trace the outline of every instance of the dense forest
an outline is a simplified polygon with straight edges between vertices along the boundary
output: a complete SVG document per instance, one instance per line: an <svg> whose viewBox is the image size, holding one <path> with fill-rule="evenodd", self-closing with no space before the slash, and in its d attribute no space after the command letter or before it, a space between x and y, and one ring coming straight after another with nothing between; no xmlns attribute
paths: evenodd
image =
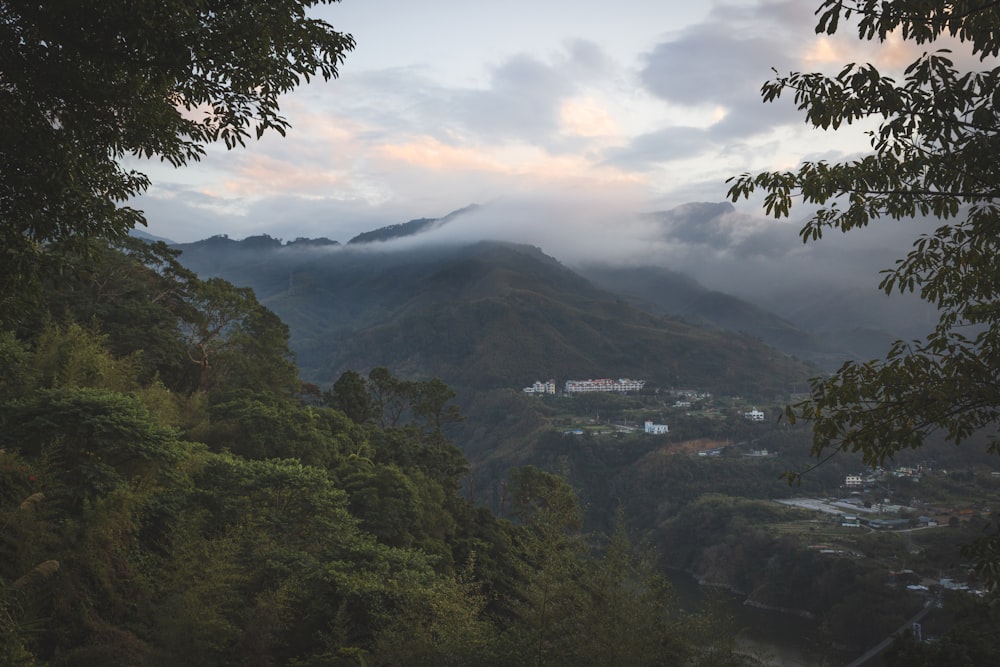
<svg viewBox="0 0 1000 667"><path fill-rule="evenodd" d="M515 451L524 465L511 468L485 456L486 479L503 478L499 513L477 504L476 477L453 438L463 417L453 388L431 374L387 370L408 359L369 359L364 341L337 359L301 359L328 391L300 380L286 324L248 287L194 274L169 247L129 238L145 215L129 205L152 184L127 158L156 158L177 168L201 158L212 143L231 148L289 127L278 100L305 81L334 78L355 40L306 10L335 0L238 3L0 3L0 493L0 664L17 666L214 665L755 665L763 660L735 647L736 633L715 615L683 610L662 575L664 565L750 595L752 602L821 619L830 637L850 637L853 652L927 610L933 644L905 629L883 657L887 665L998 665L996 590L1000 581L995 478L972 465L921 481L921 507L948 500L954 521L925 532L845 532L762 501L780 495L775 461L706 460L563 437L540 413L525 422L505 417L504 432L531 435L527 446L475 429L463 447L467 453ZM902 38L922 52L895 81L870 65L847 64L837 75L792 72L763 84L764 101L791 96L814 130L873 122L871 154L839 163L803 161L796 171L749 173L730 179L730 199L755 198L778 219L805 204L811 216L799 234L807 242L888 220L937 219L941 224L882 276L885 293L913 293L939 313L937 325L924 339L894 342L882 359L849 361L809 384L810 397L782 411L790 427L808 429L807 455L827 463L812 480L844 478L833 455L873 469L944 442L998 453L1000 339L997 135L997 72L966 69L1000 54L996 2L821 1L815 31L831 35L853 14L862 41ZM503 356L469 348L462 318L441 302L433 317L403 317L371 333L383 358L406 339L417 346L443 341L460 369L476 357L495 384L508 386L564 348L507 347ZM477 318L498 323L495 348L525 313L556 334L569 317L585 322L590 344L621 366L636 350L612 345L625 303L554 311L533 289L514 294L527 308L483 300ZM686 356L729 386L740 375L671 326L672 350L646 316L635 320L654 368ZM948 590L906 593L906 578L940 583L954 570L980 579L982 598ZM440 277L442 284L486 285L498 281L475 262ZM781 396L803 369L791 363L778 384L736 383L764 395ZM644 527L660 556L631 540L630 520ZM510 394L474 408L502 413ZM966 48L954 63L934 42ZM892 495L917 495L909 481ZM770 351L747 337L745 350Z"/></svg>
<svg viewBox="0 0 1000 667"><path fill-rule="evenodd" d="M460 418L452 390L439 380L404 381L379 368L367 378L348 372L326 393L299 380L288 346L288 329L249 292L218 279L201 280L177 263L176 250L128 239L57 251L59 265L73 270L48 274L33 308L4 323L0 344L0 658L4 665L111 665L644 664L755 665L755 658L737 653L715 618L681 612L649 555L633 547L623 518L607 535L586 534L576 493L560 478L531 466L510 473L508 518L499 518L458 493L469 466L444 429Z"/></svg>

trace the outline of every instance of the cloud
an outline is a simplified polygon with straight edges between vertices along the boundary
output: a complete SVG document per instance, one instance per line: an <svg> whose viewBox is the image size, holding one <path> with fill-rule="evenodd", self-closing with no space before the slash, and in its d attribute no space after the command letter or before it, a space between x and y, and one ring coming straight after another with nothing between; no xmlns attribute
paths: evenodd
<svg viewBox="0 0 1000 667"><path fill-rule="evenodd" d="M459 136L473 137L480 143L526 143L555 152L566 151L566 134L578 137L594 137L613 127L614 122L594 96L588 94L590 85L600 80L613 66L598 45L591 42L576 40L563 45L562 49L544 58L525 53L514 54L491 69L488 84L484 88L441 90L439 100L427 108L436 123L459 128ZM584 114L588 115L589 126L585 129L581 124ZM570 142L571 148L579 148L581 142Z"/></svg>
<svg viewBox="0 0 1000 667"><path fill-rule="evenodd" d="M802 124L803 116L787 96L770 104L761 103L761 86L765 81L797 71L816 71L830 75L837 73L846 63L871 63L888 75L896 75L925 49L891 33L884 42L858 40L852 21L844 21L836 35L815 35L816 18L811 5L795 0L779 0L746 4L716 3L706 21L691 25L660 41L644 54L639 80L648 92L667 103L690 108L722 108L725 113L709 122L707 138L716 142L745 141L770 134L782 127Z"/></svg>
<svg viewBox="0 0 1000 667"><path fill-rule="evenodd" d="M378 146L376 150L378 157L385 161L397 161L424 168L438 171L445 170L467 170L489 172L499 172L506 171L506 167L499 161L489 155L470 147L448 145L430 136L423 136L398 144L388 143Z"/></svg>
<svg viewBox="0 0 1000 667"><path fill-rule="evenodd" d="M846 235L832 230L820 240L803 243L798 233L809 212L800 208L792 220L764 218L759 210L743 206L738 208L726 203L694 203L649 215L660 232L649 242L641 260L686 273L706 286L762 303L775 295L798 290L829 291L855 289L874 293L882 270L892 267L896 259L904 256L917 236L932 231L935 221L902 221L884 220Z"/></svg>
<svg viewBox="0 0 1000 667"><path fill-rule="evenodd" d="M386 245L386 249L409 249L417 246L495 240L535 245L561 261L572 263L591 258L597 253L617 261L640 252L656 229L635 212L641 200L641 192L637 190L604 187L576 191L572 193L539 190L505 196L461 214L449 223L426 234L399 240Z"/></svg>
<svg viewBox="0 0 1000 667"><path fill-rule="evenodd" d="M607 109L596 99L592 97L577 97L564 101L559 111L560 129L561 133L591 138L612 137L619 135L621 131L618 123Z"/></svg>
<svg viewBox="0 0 1000 667"><path fill-rule="evenodd" d="M716 139L745 138L771 131L775 126L795 121L800 117L787 105L762 105L760 95L761 84L773 75L773 69L783 72L795 68L799 62L795 54L809 43L812 31L807 21L812 15L802 11L801 2L784 2L745 7L717 5L708 19L662 41L646 54L640 76L642 83L653 95L673 104L724 109L724 115L711 125L711 136Z"/></svg>
<svg viewBox="0 0 1000 667"><path fill-rule="evenodd" d="M726 177L745 171L793 168L809 153L835 160L866 147L868 140L808 131L790 99L763 105L759 86L777 70L839 69L843 61L905 63L909 46L890 39L886 45L860 44L848 25L835 37L815 36L812 3L787 1L689 3L684 22L670 23L668 9L651 9L645 17L638 2L626 10L590 7L604 19L589 26L577 15L545 31L535 25L524 28L538 38L513 35L501 46L477 52L468 34L454 35L455 26L418 24L423 12L407 10L408 20L391 19L410 51L381 59L378 69L352 68L350 56L340 79L325 85L307 85L281 101L292 128L287 137L268 136L242 151L213 150L196 169L154 175L155 187L137 203L148 212L152 232L186 242L221 232L237 238L263 232L282 238L325 236L343 241L363 231L420 217L438 217L471 203L491 204L447 232L469 238L480 235L534 243L564 261L603 255L622 261L652 261L694 272L711 285L765 290L789 276L783 270L833 279L839 267L850 280L873 266L885 266L868 246L801 245L795 223L768 221L749 203L701 221L676 211L668 222L641 214L691 201L717 202L725 197ZM556 2L531 16L558 19ZM424 59L425 53L445 54L458 64ZM375 33L383 24L372 19L358 35ZM435 4L436 22L446 15L451 3ZM679 26L665 35L655 27ZM357 5L356 15L374 12Z"/></svg>
<svg viewBox="0 0 1000 667"><path fill-rule="evenodd" d="M656 163L680 159L697 155L703 152L709 144L710 139L706 130L702 128L683 126L676 126L637 136L628 141L627 145L611 148L604 152L604 158L607 164L640 170Z"/></svg>
<svg viewBox="0 0 1000 667"><path fill-rule="evenodd" d="M634 191L645 186L643 172L602 160L601 149L622 139L623 128L599 84L615 67L595 43L572 39L544 57L523 53L511 55L492 67L485 86L477 88L446 85L431 78L424 67L405 67L343 76L335 98L324 89L308 88L282 104L294 126L286 138L268 137L240 152L211 151L202 165L208 178L177 181L175 173L166 175L173 201L166 201L167 188L149 192L143 205L178 222L197 208L214 212L226 232L275 223L275 216L291 227L297 217L301 235L316 226L310 218L319 212L356 215L388 224L426 215L439 215L468 204L511 196L559 197L575 191L603 192ZM266 211L269 220L249 219Z"/></svg>

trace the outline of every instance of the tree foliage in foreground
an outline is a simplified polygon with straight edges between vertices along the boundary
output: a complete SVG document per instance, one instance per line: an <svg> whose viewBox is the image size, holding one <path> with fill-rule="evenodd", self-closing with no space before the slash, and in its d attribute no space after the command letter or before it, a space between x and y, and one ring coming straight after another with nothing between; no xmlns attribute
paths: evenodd
<svg viewBox="0 0 1000 667"><path fill-rule="evenodd" d="M847 20L855 21L860 39L884 41L892 34L930 49L944 41L965 51L965 59L978 58L983 68L966 71L948 49L928 50L908 65L901 79L888 76L869 64L847 64L835 77L816 73L791 73L764 84L762 91L765 102L790 94L810 125L825 131L873 118L879 127L870 133L872 153L843 163L805 162L796 171L745 174L733 180L729 193L734 202L761 189L766 211L778 217L788 216L794 200L819 207L800 232L804 241L817 240L830 229L846 232L885 218L905 221L927 216L940 221L936 231L916 238L910 253L884 272L880 287L887 292L914 292L940 310L939 322L923 340L895 342L884 359L861 363L849 362L830 377L813 380L811 399L787 409L788 418L811 420L814 432L813 452L818 458L839 451L861 452L866 464L878 465L902 449L920 447L930 431L941 430L956 445L981 430L995 431L1000 414L1000 163L1000 117L995 106L1000 96L1000 68L994 65L1000 49L1000 5L982 0L955 2L915 0L824 0L818 11L817 33L833 34ZM983 561L984 573L995 586L1000 580L996 566ZM988 448L1000 453L1000 443L994 431Z"/></svg>
<svg viewBox="0 0 1000 667"><path fill-rule="evenodd" d="M346 53L354 47L353 38L306 14L311 6L335 0L263 0L236 3L223 0L128 3L89 0L34 3L3 0L0 4L0 220L0 244L5 252L0 269L0 306L16 304L14 288L27 285L38 273L47 242L80 238L120 238L144 220L141 212L123 204L148 188L148 176L122 163L129 156L157 158L176 167L201 158L208 144L221 141L230 149L270 130L284 134L290 123L279 113L278 97L313 77L334 78Z"/></svg>

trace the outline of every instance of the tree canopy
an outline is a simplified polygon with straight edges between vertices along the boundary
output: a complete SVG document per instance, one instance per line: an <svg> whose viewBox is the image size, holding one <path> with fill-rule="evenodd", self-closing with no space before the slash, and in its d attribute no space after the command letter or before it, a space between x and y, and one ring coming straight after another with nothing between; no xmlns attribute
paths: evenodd
<svg viewBox="0 0 1000 667"><path fill-rule="evenodd" d="M621 533L602 560L592 555L579 528L547 548L534 535L546 533L540 519L525 527L498 518L457 495L468 465L443 430L462 416L451 402L456 393L440 380L404 381L380 367L365 382L356 373L334 388L329 408L305 397L289 352L287 327L249 291L216 278L202 280L179 264L176 250L126 237L142 215L124 204L148 185L146 177L122 165L130 153L184 165L217 139L231 148L253 134L287 127L277 108L278 96L314 74L331 77L352 40L304 14L313 0L0 3L0 395L0 664L7 665L480 665L535 664L609 664L597 650L613 647L632 664L662 664L661 655L680 656L670 664L746 664L727 642L702 642L692 634L706 624L670 605L661 580L642 566ZM623 621L606 623L609 608Z"/></svg>
<svg viewBox="0 0 1000 667"><path fill-rule="evenodd" d="M44 245L50 241L94 237L117 239L144 221L142 213L124 204L150 186L146 175L122 163L127 156L156 157L178 167L201 157L209 143L220 141L231 148L271 130L284 134L290 123L279 113L278 97L313 77L335 78L346 53L354 47L353 38L306 14L309 7L337 0L286 0L231 3L224 0L173 0L141 3L86 0L37 3L4 0L0 5L0 177L0 241L6 253L0 275L4 287L20 285L35 274Z"/></svg>
<svg viewBox="0 0 1000 667"><path fill-rule="evenodd" d="M819 457L842 451L860 452L867 464L878 465L902 449L920 447L929 433L939 429L955 444L986 431L991 452L1000 451L995 429L1000 412L1000 303L1000 169L995 158L1000 147L1000 118L995 107L1000 95L1000 69L993 60L1000 51L1000 4L983 0L956 2L916 0L824 0L818 10L817 33L833 34L851 19L861 39L884 42L891 34L929 48L906 67L899 81L869 64L848 63L835 75L791 73L763 84L762 95L767 103L789 94L810 125L826 131L867 119L875 120L878 128L870 132L871 153L841 163L805 162L794 171L745 174L732 180L729 194L734 202L762 190L765 210L777 217L788 217L794 201L817 207L800 232L804 242L818 239L828 230L850 231L882 218L901 220L931 218L940 221L934 232L917 236L909 254L884 271L880 286L886 293L913 292L939 309L939 322L923 340L897 341L882 359L862 363L848 362L832 376L813 380L811 398L786 410L788 418L812 420L814 435L813 454ZM978 61L982 67L964 68L962 63Z"/></svg>

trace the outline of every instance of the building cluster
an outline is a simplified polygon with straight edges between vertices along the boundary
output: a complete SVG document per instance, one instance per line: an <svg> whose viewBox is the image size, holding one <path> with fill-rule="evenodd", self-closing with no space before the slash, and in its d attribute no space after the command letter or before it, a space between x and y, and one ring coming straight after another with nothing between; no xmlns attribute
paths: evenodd
<svg viewBox="0 0 1000 667"><path fill-rule="evenodd" d="M711 398L713 394L697 389L676 389L672 392L680 399L685 399L691 401L701 400Z"/></svg>
<svg viewBox="0 0 1000 667"><path fill-rule="evenodd" d="M919 465L915 467L901 466L893 470L889 470L879 467L868 470L861 474L849 474L845 476L844 486L850 488L860 488L875 484L888 476L899 478L907 478L915 481L919 481L926 471L923 465Z"/></svg>
<svg viewBox="0 0 1000 667"><path fill-rule="evenodd" d="M752 448L744 456L752 458L772 458L778 455L776 452L772 452L764 448L760 449Z"/></svg>
<svg viewBox="0 0 1000 667"><path fill-rule="evenodd" d="M633 380L625 378L620 378L616 380L607 379L567 380L564 386L564 394L607 392L608 393L624 393L641 390L645 384L645 380ZM530 386L522 388L525 394L539 395L556 393L556 387L555 380L551 379L545 382L537 381Z"/></svg>
<svg viewBox="0 0 1000 667"><path fill-rule="evenodd" d="M523 392L527 394L541 395L544 394L550 394L554 395L556 392L556 385L554 379L550 379L544 382L540 381L535 381L532 386L526 387L523 388Z"/></svg>
<svg viewBox="0 0 1000 667"><path fill-rule="evenodd" d="M624 393L641 390L645 384L645 380L633 380L625 378L621 378L616 380L608 379L567 380L564 386L564 391L567 394L604 392L609 393Z"/></svg>
<svg viewBox="0 0 1000 667"><path fill-rule="evenodd" d="M853 474L848 474L845 478L845 486L850 488L859 487L863 486L864 480L861 475Z"/></svg>
<svg viewBox="0 0 1000 667"><path fill-rule="evenodd" d="M744 418L750 421L761 422L765 420L765 415L763 411L758 410L754 407L749 411L743 413Z"/></svg>

